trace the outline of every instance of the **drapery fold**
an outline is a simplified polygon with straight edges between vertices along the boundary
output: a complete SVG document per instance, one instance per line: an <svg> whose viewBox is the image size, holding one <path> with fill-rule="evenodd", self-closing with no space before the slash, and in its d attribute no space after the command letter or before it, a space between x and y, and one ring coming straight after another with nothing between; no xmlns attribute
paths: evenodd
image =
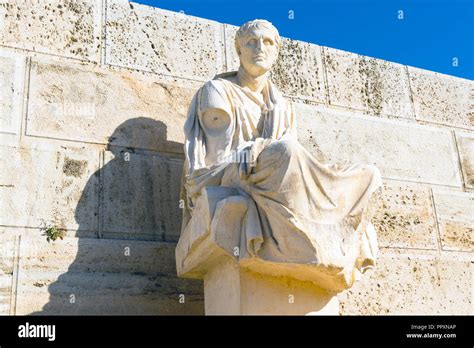
<svg viewBox="0 0 474 348"><path fill-rule="evenodd" d="M246 215L242 223L240 260L256 258L269 262L290 264L295 263L311 264L326 267L339 268L348 286L357 280L360 274L374 265L378 250L375 231L371 223L368 208L373 193L381 184L380 172L375 166L358 164L342 167L320 163L297 141L295 112L291 103L287 103L276 87L269 80L259 95L228 80L235 72L217 77L199 89L192 101L184 128L185 136L185 161L183 171L181 197L184 203L182 231L192 218L192 209L204 186L227 186L237 188L249 201ZM216 136L203 126L202 118L205 111L211 109L221 109L228 115L230 122L227 129ZM218 159L210 163L209 158Z"/></svg>

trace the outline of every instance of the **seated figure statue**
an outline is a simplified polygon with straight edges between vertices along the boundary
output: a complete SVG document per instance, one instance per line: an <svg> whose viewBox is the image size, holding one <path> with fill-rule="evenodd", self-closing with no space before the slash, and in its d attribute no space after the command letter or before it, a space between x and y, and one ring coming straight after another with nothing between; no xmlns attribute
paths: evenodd
<svg viewBox="0 0 474 348"><path fill-rule="evenodd" d="M339 280L326 282L323 287L335 290L341 290L351 286L365 270L373 267L378 249L375 230L370 222L369 203L375 190L382 185L379 169L371 165L338 166L320 163L297 141L296 124L297 117L291 103L287 102L269 78L270 71L277 59L282 42L277 30L269 21L255 20L246 23L239 28L235 38L235 45L240 61L239 71L218 75L199 89L191 104L185 126L185 160L182 181L181 197L184 202L182 233L193 219L201 219L193 211L197 201L207 187L230 187L248 200L247 210L241 220L238 262L243 266L259 265L259 269L267 267L270 273L276 269L286 269L289 273L294 265L305 265L308 275L314 269L319 275L314 279L323 279L325 275Z"/></svg>

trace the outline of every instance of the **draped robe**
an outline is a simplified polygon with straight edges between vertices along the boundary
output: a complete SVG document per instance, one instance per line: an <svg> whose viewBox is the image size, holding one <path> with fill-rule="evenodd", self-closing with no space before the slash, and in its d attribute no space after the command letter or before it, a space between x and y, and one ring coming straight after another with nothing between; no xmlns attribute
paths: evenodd
<svg viewBox="0 0 474 348"><path fill-rule="evenodd" d="M220 74L200 88L192 100L184 128L185 136L185 161L183 171L181 197L185 203L182 224L182 232L192 218L194 204L205 186L225 186L237 188L242 195L249 198L250 203L242 224L242 232L239 258L241 262L252 260L282 265L300 264L321 267L337 272L348 288L365 271L373 267L378 250L375 230L370 222L369 201L375 191L381 184L380 172L375 166L357 164L344 167L320 163L297 141L295 112L291 103L287 102L269 79L260 95L226 79L237 72ZM217 133L205 127L202 119L204 112L209 109L223 110L230 120L229 126Z"/></svg>

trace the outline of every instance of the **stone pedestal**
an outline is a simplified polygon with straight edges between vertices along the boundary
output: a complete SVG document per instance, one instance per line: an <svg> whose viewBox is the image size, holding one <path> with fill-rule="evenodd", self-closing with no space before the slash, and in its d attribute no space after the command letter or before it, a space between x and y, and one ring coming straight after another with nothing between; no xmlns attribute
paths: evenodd
<svg viewBox="0 0 474 348"><path fill-rule="evenodd" d="M336 293L325 290L316 285L321 283L324 278L307 265L289 264L285 266L253 260L239 261L240 231L240 223L246 211L247 199L239 195L235 189L218 187L209 187L204 190L195 207L195 219L188 225L181 236L176 249L177 272L179 277L204 279L205 313L209 315L303 315L311 314L339 315L339 307Z"/></svg>
<svg viewBox="0 0 474 348"><path fill-rule="evenodd" d="M204 276L205 308L206 315L326 315L339 315L339 304L336 296L316 286L310 282L304 282L286 277L274 277L256 273L240 266L234 260L226 260L216 265Z"/></svg>

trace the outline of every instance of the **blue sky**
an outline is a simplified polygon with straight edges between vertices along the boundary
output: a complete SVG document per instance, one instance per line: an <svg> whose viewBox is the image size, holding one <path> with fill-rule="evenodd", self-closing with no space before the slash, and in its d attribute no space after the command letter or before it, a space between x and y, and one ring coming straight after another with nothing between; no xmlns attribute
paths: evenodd
<svg viewBox="0 0 474 348"><path fill-rule="evenodd" d="M474 80L474 0L282 0L140 0L133 1L173 11L183 11L187 14L214 20L239 26L247 20L262 18L271 21L278 29L282 36L340 49L386 60ZM290 19L290 11L293 11L294 18Z"/></svg>

